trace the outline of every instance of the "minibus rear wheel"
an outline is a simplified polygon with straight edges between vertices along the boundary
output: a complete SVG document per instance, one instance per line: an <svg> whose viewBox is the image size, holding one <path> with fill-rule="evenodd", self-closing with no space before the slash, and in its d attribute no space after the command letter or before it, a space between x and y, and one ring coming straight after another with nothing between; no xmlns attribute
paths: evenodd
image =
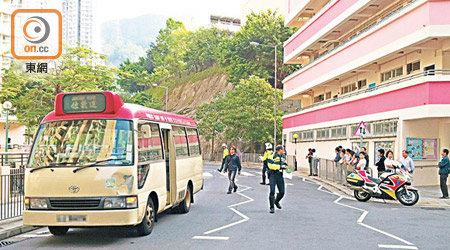
<svg viewBox="0 0 450 250"><path fill-rule="evenodd" d="M60 236L64 235L68 232L69 228L70 227L58 226L48 226L49 230L52 234L56 236Z"/></svg>
<svg viewBox="0 0 450 250"><path fill-rule="evenodd" d="M152 231L155 223L156 213L155 207L153 201L151 197L149 197L145 211L144 217L142 221L138 226L137 224L137 232L138 236L143 236L151 234Z"/></svg>
<svg viewBox="0 0 450 250"><path fill-rule="evenodd" d="M183 213L188 213L190 209L191 204L192 192L191 188L189 185L186 190L186 193L185 198L178 206L178 212Z"/></svg>

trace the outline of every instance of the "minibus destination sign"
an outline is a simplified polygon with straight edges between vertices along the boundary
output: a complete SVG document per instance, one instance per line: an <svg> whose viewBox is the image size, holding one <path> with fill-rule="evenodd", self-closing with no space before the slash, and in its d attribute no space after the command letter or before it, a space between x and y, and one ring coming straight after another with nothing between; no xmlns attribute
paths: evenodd
<svg viewBox="0 0 450 250"><path fill-rule="evenodd" d="M84 93L82 94L67 94L63 96L62 104L63 112L68 114L77 113L100 113L106 111L106 96L102 93Z"/></svg>

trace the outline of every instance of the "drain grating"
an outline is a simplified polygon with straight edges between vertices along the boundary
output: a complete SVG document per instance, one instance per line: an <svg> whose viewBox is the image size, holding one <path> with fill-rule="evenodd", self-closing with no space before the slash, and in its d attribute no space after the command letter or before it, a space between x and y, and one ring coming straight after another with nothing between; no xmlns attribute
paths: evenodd
<svg viewBox="0 0 450 250"><path fill-rule="evenodd" d="M447 210L445 208L435 207L421 207L421 209L428 210Z"/></svg>
<svg viewBox="0 0 450 250"><path fill-rule="evenodd" d="M14 241L0 241L0 247L2 247L10 245L16 242Z"/></svg>

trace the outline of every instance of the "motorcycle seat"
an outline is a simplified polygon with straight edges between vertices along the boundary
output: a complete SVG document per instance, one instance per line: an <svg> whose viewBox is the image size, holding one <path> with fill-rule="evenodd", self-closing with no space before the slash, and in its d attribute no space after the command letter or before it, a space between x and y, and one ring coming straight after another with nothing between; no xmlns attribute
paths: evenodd
<svg viewBox="0 0 450 250"><path fill-rule="evenodd" d="M380 184L381 182L381 180L379 179L368 176L368 179L376 183L376 184Z"/></svg>

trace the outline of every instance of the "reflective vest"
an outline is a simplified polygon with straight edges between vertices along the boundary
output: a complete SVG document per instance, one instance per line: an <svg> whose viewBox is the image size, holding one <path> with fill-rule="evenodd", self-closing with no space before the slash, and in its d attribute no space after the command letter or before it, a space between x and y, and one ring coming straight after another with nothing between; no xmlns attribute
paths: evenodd
<svg viewBox="0 0 450 250"><path fill-rule="evenodd" d="M270 155L273 155L273 151L271 150L267 150L267 152L266 150L262 159L261 157L261 161L266 162Z"/></svg>
<svg viewBox="0 0 450 250"><path fill-rule="evenodd" d="M229 152L227 148L225 148L223 152L223 159L225 159L228 154L229 156Z"/></svg>
<svg viewBox="0 0 450 250"><path fill-rule="evenodd" d="M280 170L283 165L287 165L285 156L283 155L279 155L279 154L275 152L272 154L270 154L268 160L267 158L269 170L270 169L273 170Z"/></svg>

